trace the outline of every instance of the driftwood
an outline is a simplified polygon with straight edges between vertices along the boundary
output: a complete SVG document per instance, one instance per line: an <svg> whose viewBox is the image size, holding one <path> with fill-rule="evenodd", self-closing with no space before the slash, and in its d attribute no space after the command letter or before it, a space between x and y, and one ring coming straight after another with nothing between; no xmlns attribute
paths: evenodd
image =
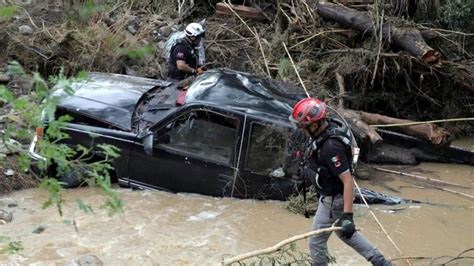
<svg viewBox="0 0 474 266"><path fill-rule="evenodd" d="M427 140L436 145L446 145L450 143L451 137L448 131L436 125L432 124L422 124L420 125L409 125L397 127L393 127L392 130L398 132L403 133L420 138L420 139ZM390 117L377 114L370 113L359 111L360 117L364 122L370 125L379 124L397 124L410 123L414 121L395 118Z"/></svg>
<svg viewBox="0 0 474 266"><path fill-rule="evenodd" d="M271 247L238 255L228 259L223 260L220 265L230 265L237 262L250 258L261 255L272 253L277 251L284 246L293 242L313 236L318 235L323 233L327 233L339 230L341 230L341 227L330 227L327 228L316 230L289 238L282 241L278 243Z"/></svg>
<svg viewBox="0 0 474 266"><path fill-rule="evenodd" d="M382 33L385 39L391 43L396 45L428 64L439 66L441 54L426 44L422 36L418 30L410 28L398 28L388 23L384 23L382 27ZM317 3L317 14L323 18L337 22L346 27L352 28L364 33L373 34L375 28L373 24L372 19L367 13L359 11L340 5L323 2Z"/></svg>
<svg viewBox="0 0 474 266"><path fill-rule="evenodd" d="M355 136L363 142L370 141L373 145L382 141L382 137L376 132L374 128L372 128L365 122L361 118L359 112L353 110L345 109L339 109L338 111L349 124Z"/></svg>
<svg viewBox="0 0 474 266"><path fill-rule="evenodd" d="M240 16L246 18L250 18L260 20L267 20L267 18L262 12L260 9L255 8L242 5L235 5L221 2L216 4L216 12L217 14L226 15L234 15L234 11Z"/></svg>

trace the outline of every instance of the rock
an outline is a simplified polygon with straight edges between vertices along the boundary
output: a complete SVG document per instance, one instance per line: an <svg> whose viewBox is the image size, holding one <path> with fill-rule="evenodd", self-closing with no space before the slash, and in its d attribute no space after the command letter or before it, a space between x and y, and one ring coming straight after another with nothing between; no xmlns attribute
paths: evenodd
<svg viewBox="0 0 474 266"><path fill-rule="evenodd" d="M26 25L23 25L19 27L19 30L20 34L25 35L31 35L33 32L32 28L30 26Z"/></svg>
<svg viewBox="0 0 474 266"><path fill-rule="evenodd" d="M166 42L165 41L161 41L157 43L158 48L162 50L165 48L166 44Z"/></svg>
<svg viewBox="0 0 474 266"><path fill-rule="evenodd" d="M15 171L11 169L5 169L4 174L4 175L9 176L13 176L15 173Z"/></svg>
<svg viewBox="0 0 474 266"><path fill-rule="evenodd" d="M0 73L0 83L7 83L11 80L10 76L5 73Z"/></svg>
<svg viewBox="0 0 474 266"><path fill-rule="evenodd" d="M0 208L7 207L11 208L13 207L17 207L18 205L18 203L12 198L2 198L4 199L0 199Z"/></svg>
<svg viewBox="0 0 474 266"><path fill-rule="evenodd" d="M172 30L172 26L166 25L168 26L164 26L159 29L160 32L163 37L167 37L171 34Z"/></svg>
<svg viewBox="0 0 474 266"><path fill-rule="evenodd" d="M40 226L33 231L32 233L37 234L41 234L46 228L47 227L40 225L42 226Z"/></svg>
<svg viewBox="0 0 474 266"><path fill-rule="evenodd" d="M133 35L135 35L137 31L137 29L133 26L131 25L127 27L127 30Z"/></svg>
<svg viewBox="0 0 474 266"><path fill-rule="evenodd" d="M133 35L135 35L137 32L137 30L139 27L137 20L137 16L130 16L128 21L128 25L127 30Z"/></svg>
<svg viewBox="0 0 474 266"><path fill-rule="evenodd" d="M116 21L116 20L108 15L106 15L102 20L108 27L112 26Z"/></svg>
<svg viewBox="0 0 474 266"><path fill-rule="evenodd" d="M0 220L2 220L6 222L11 222L13 218L12 212L7 211L2 209L0 209Z"/></svg>
<svg viewBox="0 0 474 266"><path fill-rule="evenodd" d="M89 254L82 257L77 261L79 266L102 266L103 264L103 262L95 255L94 255Z"/></svg>

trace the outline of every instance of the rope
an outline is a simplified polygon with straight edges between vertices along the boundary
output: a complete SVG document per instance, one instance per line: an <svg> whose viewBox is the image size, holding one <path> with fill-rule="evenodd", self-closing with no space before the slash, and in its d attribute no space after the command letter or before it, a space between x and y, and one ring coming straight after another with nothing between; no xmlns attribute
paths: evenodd
<svg viewBox="0 0 474 266"><path fill-rule="evenodd" d="M474 121L474 117L471 117L467 118L461 118L447 119L435 120L429 121L413 122L401 123L393 124L373 125L369 125L372 127L378 127L380 128L387 127L406 126L424 124L429 124L442 122L446 122L465 121Z"/></svg>
<svg viewBox="0 0 474 266"><path fill-rule="evenodd" d="M282 43L284 48L290 60L300 82L308 98L310 98L310 95L303 82L298 71L290 54L285 43L283 41Z"/></svg>

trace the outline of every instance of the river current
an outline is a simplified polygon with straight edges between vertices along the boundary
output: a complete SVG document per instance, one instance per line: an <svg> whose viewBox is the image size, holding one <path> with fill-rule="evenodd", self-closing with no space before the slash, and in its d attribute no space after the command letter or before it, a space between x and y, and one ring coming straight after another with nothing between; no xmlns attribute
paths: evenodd
<svg viewBox="0 0 474 266"><path fill-rule="evenodd" d="M69 265L75 260L87 254L94 254L106 265L217 265L222 259L271 246L286 238L309 231L312 220L287 211L285 202L246 200L212 197L193 194L176 194L160 191L135 191L117 188L124 202L124 213L110 217L100 206L104 199L96 188L82 188L65 191L64 217L59 216L56 208L41 209L48 195L45 191L34 189L20 191L0 196L0 208L13 212L13 221L0 226L0 235L8 237L12 241L21 241L22 250L17 254L0 254L0 265ZM355 224L387 257L392 259L409 256L424 257L456 256L463 251L474 247L474 200L468 197L429 187L424 182L408 177L371 170L371 180L357 180L359 185L387 194L425 202L421 204L383 205L370 205L373 211L389 235L400 249L402 254L393 245L364 205L355 205ZM456 183L471 188L445 187L465 194L474 195L474 167L466 165L423 163L416 166L376 166ZM330 252L336 259L338 265L367 265L366 261L333 235L329 241ZM85 213L76 206L77 197L93 207L94 213ZM474 260L464 259L455 261L452 265L474 265ZM464 148L474 150L474 138L461 143ZM428 265L431 260L409 260L414 265ZM297 245L307 253L307 240L300 240ZM405 260L395 260L396 265L408 265ZM32 233L41 226L45 229L40 233ZM474 256L473 250L463 256ZM6 206L15 201L16 207ZM433 263L439 265L440 259Z"/></svg>

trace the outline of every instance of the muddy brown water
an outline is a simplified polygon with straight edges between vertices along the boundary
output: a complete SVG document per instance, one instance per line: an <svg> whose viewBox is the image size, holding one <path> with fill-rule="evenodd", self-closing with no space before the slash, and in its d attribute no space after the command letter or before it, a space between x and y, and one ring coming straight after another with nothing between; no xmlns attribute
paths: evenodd
<svg viewBox="0 0 474 266"><path fill-rule="evenodd" d="M64 196L67 201L62 218L54 207L44 210L40 207L46 199L47 193L38 189L26 190L3 195L0 202L4 204L15 200L17 207L0 206L13 212L13 221L0 226L0 235L9 237L13 241L21 241L24 249L13 255L0 255L0 264L19 265L66 265L86 254L95 254L107 265L217 265L222 258L271 246L288 237L309 231L311 220L287 211L285 202L244 200L211 197L192 194L175 194L159 191L133 191L125 189L118 189L124 201L124 213L111 217L100 207L103 197L94 188L83 188L68 191ZM431 203L427 204L407 204L391 206L371 205L372 210L405 256L422 256L426 257L457 256L460 252L474 247L474 200L436 189L422 188L426 183L413 181L413 178L373 171L371 180L358 180L359 185L388 194ZM457 183L471 188L468 189L449 187L459 192L474 195L474 167L466 165L423 163L416 166L379 166ZM390 258L398 258L402 256L379 228L366 207L357 204L355 222L365 235ZM338 265L368 265L365 261L333 235L329 242L330 251L336 258ZM75 202L77 197L94 207L95 214L87 214L78 209ZM466 138L456 144L474 151L474 138ZM411 260L412 265L428 265L430 260ZM456 265L474 265L474 260L458 260ZM298 246L307 252L307 240L298 241ZM71 225L66 224L63 220L75 220L78 231ZM46 229L38 235L32 232L41 225ZM398 265L406 265L405 261L396 261ZM474 256L473 251L465 256Z"/></svg>

